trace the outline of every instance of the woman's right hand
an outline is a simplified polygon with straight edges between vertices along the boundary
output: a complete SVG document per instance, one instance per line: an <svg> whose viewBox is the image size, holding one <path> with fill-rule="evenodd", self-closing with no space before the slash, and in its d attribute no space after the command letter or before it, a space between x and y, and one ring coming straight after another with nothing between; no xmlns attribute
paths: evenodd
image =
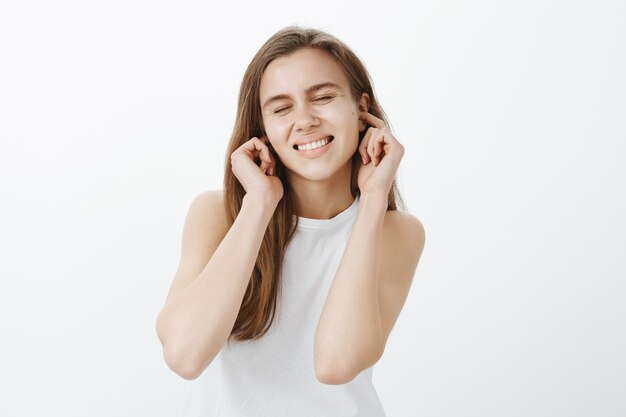
<svg viewBox="0 0 626 417"><path fill-rule="evenodd" d="M269 142L265 135L260 138L253 137L238 148L231 154L231 161L232 171L242 185L248 195L253 195L264 198L270 198L277 203L282 198L284 190L281 180L276 175L276 161L268 146ZM261 161L260 166L256 164L258 159Z"/></svg>

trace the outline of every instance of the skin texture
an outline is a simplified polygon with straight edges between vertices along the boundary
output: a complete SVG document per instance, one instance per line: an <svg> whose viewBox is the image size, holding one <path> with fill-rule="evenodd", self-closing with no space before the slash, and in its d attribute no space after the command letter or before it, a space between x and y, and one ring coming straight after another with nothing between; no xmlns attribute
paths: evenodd
<svg viewBox="0 0 626 417"><path fill-rule="evenodd" d="M420 221L410 214L396 211L387 212L387 197L399 164L404 154L404 148L389 131L383 121L368 113L369 97L364 93L356 100L350 95L348 81L341 68L326 51L315 49L304 49L272 61L261 78L260 99L266 135L262 140L271 145L274 153L288 169L287 178L295 194L298 216L317 219L329 219L347 208L353 201L350 186L351 157L357 152L361 154L364 164L359 170L358 181L361 197L357 218L321 314L314 341L314 358L316 374L319 381L326 384L344 384L355 378L359 373L375 364L383 354L386 342L407 297L424 244L424 230ZM332 135L336 138L324 154L312 159L301 157L293 147L295 140L317 134ZM327 88L313 92L307 90L312 86L328 82L337 84L337 88ZM366 129L366 133L359 145L358 136ZM267 101L277 95L283 96L279 100Z"/></svg>
<svg viewBox="0 0 626 417"><path fill-rule="evenodd" d="M291 97L272 102L261 109L267 138L275 153L288 170L288 180L295 194L298 216L317 219L329 219L349 206L353 200L350 190L350 160L357 150L359 132L366 128L366 122L360 119L360 111L368 109L369 95L363 94L358 104L350 95L348 80L341 68L327 52L315 49L304 49L276 59L269 64L261 78L260 93L261 107L269 97L284 93ZM302 157L292 148L295 140L322 133L335 136L328 152L318 158L310 159ZM309 87L323 82L331 82L339 85L339 89L327 88L307 95L305 90Z"/></svg>
<svg viewBox="0 0 626 417"><path fill-rule="evenodd" d="M195 199L189 209L183 234L180 262L166 302L157 319L156 327L167 365L184 379L196 379L211 362L226 341L234 324L255 263L265 230L283 193L282 183L275 175L275 158L279 158L287 170L287 177L296 197L296 211L299 216L317 219L330 219L354 202L350 190L350 166L352 157L356 151L364 159L357 178L362 199L354 226L322 311L315 335L314 354L316 376L322 384L346 384L381 358L388 337L405 302L424 244L424 229L417 217L398 211L387 211L387 196L405 150L381 120L368 113L369 97L363 93L358 101L351 97L346 76L329 54L319 50L305 49L271 61L263 75L260 88L261 103L278 94L287 95L262 110L266 136L247 141L231 155L233 171L246 190L242 208L233 225L228 230L221 191L204 192ZM323 155L312 159L301 157L293 147L295 140L318 134L332 135L336 138ZM322 82L336 83L338 88L307 93L307 88ZM366 133L359 145L359 131ZM259 167L255 162L258 157L263 161Z"/></svg>

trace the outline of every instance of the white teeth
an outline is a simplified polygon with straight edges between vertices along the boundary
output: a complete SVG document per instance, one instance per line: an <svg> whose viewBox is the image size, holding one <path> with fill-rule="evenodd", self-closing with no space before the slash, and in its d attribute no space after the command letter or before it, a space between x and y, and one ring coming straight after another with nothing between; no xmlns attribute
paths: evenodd
<svg viewBox="0 0 626 417"><path fill-rule="evenodd" d="M316 149L325 145L330 141L330 138L327 138L314 142L303 145L297 145L297 149L300 150L311 150Z"/></svg>

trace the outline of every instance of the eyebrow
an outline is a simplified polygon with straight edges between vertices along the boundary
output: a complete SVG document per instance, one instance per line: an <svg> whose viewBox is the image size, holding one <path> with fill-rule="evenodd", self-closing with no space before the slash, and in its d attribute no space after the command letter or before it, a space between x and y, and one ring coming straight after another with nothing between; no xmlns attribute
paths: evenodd
<svg viewBox="0 0 626 417"><path fill-rule="evenodd" d="M330 82L326 82L317 84L309 87L305 90L306 95L310 95L322 89L327 88L331 88L335 89L340 90L340 86L334 83ZM284 99L288 99L291 97L287 94L279 94L274 96L273 96L266 100L262 107L263 110L270 104L275 101Z"/></svg>

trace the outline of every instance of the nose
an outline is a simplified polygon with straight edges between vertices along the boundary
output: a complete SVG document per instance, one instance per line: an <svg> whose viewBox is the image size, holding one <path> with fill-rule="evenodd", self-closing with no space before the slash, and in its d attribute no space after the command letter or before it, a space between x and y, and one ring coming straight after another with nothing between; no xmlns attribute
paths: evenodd
<svg viewBox="0 0 626 417"><path fill-rule="evenodd" d="M319 120L312 110L309 106L305 104L297 109L296 108L295 121L295 129L299 131L308 131L311 127L319 126Z"/></svg>

